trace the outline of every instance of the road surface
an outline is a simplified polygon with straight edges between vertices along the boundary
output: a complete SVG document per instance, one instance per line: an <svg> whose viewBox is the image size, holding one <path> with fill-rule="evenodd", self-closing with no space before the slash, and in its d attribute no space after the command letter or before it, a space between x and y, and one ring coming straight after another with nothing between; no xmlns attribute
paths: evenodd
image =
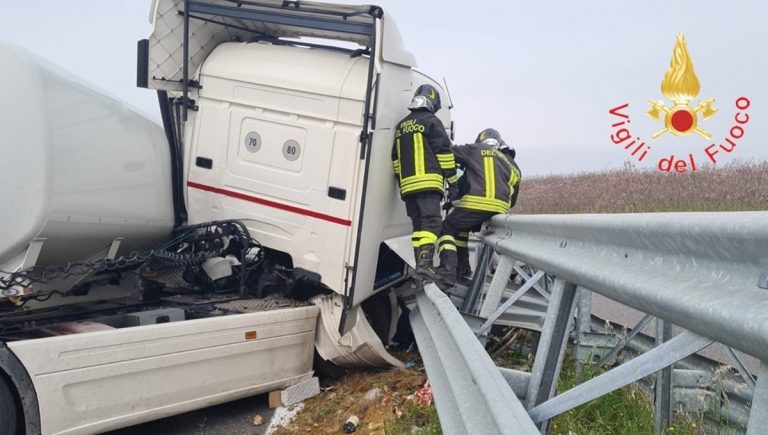
<svg viewBox="0 0 768 435"><path fill-rule="evenodd" d="M268 408L268 395L260 395L175 416L107 433L109 435L214 435L227 434L238 435L242 434L253 435L263 435L275 410ZM254 418L257 414L263 418L263 423L259 426L254 426Z"/></svg>

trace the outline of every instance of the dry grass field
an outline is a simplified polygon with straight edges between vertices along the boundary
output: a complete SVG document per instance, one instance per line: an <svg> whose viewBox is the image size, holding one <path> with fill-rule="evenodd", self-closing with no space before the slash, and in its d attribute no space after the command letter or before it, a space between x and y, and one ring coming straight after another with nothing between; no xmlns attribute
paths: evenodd
<svg viewBox="0 0 768 435"><path fill-rule="evenodd" d="M615 213L666 212L679 211L733 211L768 210L768 161L755 162L744 162L700 168L697 172L682 174L658 172L654 169L626 169L570 175L555 175L523 179L518 203L512 212L516 214Z"/></svg>

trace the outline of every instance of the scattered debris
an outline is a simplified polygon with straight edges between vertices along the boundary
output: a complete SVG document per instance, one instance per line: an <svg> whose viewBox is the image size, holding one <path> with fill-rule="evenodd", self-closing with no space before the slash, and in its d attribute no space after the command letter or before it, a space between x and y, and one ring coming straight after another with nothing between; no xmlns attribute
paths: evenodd
<svg viewBox="0 0 768 435"><path fill-rule="evenodd" d="M344 424L351 415L357 417L355 435L377 435L409 433L413 427L424 428L423 433L432 435L440 433L439 422L433 405L421 406L433 403L430 389L418 355L410 352L396 355L401 361L415 361L414 368L407 369L374 370L370 369L348 370L344 377L336 379L322 379L322 394L304 401L304 408L291 423L276 430L273 435L286 435L309 432L315 434L336 434L343 433Z"/></svg>
<svg viewBox="0 0 768 435"><path fill-rule="evenodd" d="M406 399L411 401L418 406L427 407L431 406L433 397L431 388L428 381L427 381L422 388L417 391L413 394L407 397Z"/></svg>
<svg viewBox="0 0 768 435"><path fill-rule="evenodd" d="M265 433L267 435L272 435L278 432L282 428L286 428L293 421L297 414L304 409L304 403L300 403L290 407L280 407L276 408L273 416Z"/></svg>
<svg viewBox="0 0 768 435"><path fill-rule="evenodd" d="M253 422L254 426L259 426L263 424L263 417L260 415L256 415L255 417L254 415Z"/></svg>
<svg viewBox="0 0 768 435"><path fill-rule="evenodd" d="M357 416L353 415L347 419L343 425L343 431L348 434L353 433L356 431L358 426L359 426L360 420Z"/></svg>
<svg viewBox="0 0 768 435"><path fill-rule="evenodd" d="M299 403L311 397L318 395L321 391L318 378L316 377L312 377L302 381L297 384L282 390L273 391L269 393L269 404L270 408L284 407Z"/></svg>
<svg viewBox="0 0 768 435"><path fill-rule="evenodd" d="M516 328L509 328L509 329L505 336L501 339L496 347L490 351L490 355L493 357L497 355L501 352L507 349L508 347L517 342L518 338L523 330Z"/></svg>
<svg viewBox="0 0 768 435"><path fill-rule="evenodd" d="M365 394L364 399L367 401L371 402L377 400L382 394L382 389L377 387L370 390Z"/></svg>

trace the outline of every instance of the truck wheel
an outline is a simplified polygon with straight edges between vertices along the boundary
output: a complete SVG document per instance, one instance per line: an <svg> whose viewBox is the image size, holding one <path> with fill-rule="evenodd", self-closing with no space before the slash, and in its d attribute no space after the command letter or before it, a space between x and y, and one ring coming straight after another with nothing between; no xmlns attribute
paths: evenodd
<svg viewBox="0 0 768 435"><path fill-rule="evenodd" d="M384 291L368 299L361 304L367 319L374 331L385 346L389 345L390 337L390 333L392 322L392 313L393 307L389 295L389 291Z"/></svg>
<svg viewBox="0 0 768 435"><path fill-rule="evenodd" d="M16 403L16 398L8 386L6 381L0 378L0 434L16 434L17 432L18 417Z"/></svg>
<svg viewBox="0 0 768 435"><path fill-rule="evenodd" d="M315 349L314 353L313 368L316 374L323 378L340 379L345 373L345 369L332 363L332 362L324 359L320 356L316 349Z"/></svg>

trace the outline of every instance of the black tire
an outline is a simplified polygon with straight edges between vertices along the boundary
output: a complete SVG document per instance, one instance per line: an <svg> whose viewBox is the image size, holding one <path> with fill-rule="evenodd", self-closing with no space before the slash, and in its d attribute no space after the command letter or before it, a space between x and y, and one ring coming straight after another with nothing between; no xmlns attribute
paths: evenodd
<svg viewBox="0 0 768 435"><path fill-rule="evenodd" d="M364 313L372 328L385 346L389 345L390 335L389 337L392 321L392 305L389 296L389 291L384 291L368 299L361 304Z"/></svg>
<svg viewBox="0 0 768 435"><path fill-rule="evenodd" d="M18 410L16 404L16 398L4 379L0 379L0 434L16 434L17 432L19 420L18 419Z"/></svg>
<svg viewBox="0 0 768 435"><path fill-rule="evenodd" d="M319 377L324 378L338 379L342 377L345 373L345 369L332 363L333 362L323 359L316 350L316 348L314 352L313 369Z"/></svg>

